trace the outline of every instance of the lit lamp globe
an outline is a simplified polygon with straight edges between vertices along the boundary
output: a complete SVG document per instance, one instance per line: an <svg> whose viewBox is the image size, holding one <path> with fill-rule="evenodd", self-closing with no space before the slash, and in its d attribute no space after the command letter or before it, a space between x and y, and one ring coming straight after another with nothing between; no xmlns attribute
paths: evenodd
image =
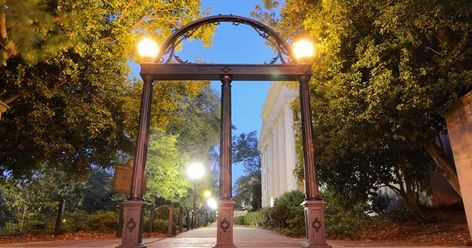
<svg viewBox="0 0 472 248"><path fill-rule="evenodd" d="M293 44L293 51L295 56L297 60L302 62L306 61L310 59L314 56L314 47L312 42L308 40L299 40Z"/></svg>
<svg viewBox="0 0 472 248"><path fill-rule="evenodd" d="M204 192L204 197L207 198L211 197L212 194L211 191L207 190L205 191Z"/></svg>
<svg viewBox="0 0 472 248"><path fill-rule="evenodd" d="M140 57L145 58L155 59L157 56L159 52L159 47L155 41L153 39L149 38L143 38L138 44L138 53Z"/></svg>
<svg viewBox="0 0 472 248"><path fill-rule="evenodd" d="M207 205L210 209L215 210L217 209L218 205L216 199L212 197L211 197L207 199Z"/></svg>
<svg viewBox="0 0 472 248"><path fill-rule="evenodd" d="M202 178L205 174L205 167L200 163L191 163L187 168L187 176L192 180L196 180Z"/></svg>

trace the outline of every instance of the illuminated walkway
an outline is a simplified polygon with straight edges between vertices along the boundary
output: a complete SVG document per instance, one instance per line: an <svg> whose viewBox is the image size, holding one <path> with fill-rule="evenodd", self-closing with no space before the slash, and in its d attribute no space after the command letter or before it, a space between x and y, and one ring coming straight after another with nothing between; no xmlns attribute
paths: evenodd
<svg viewBox="0 0 472 248"><path fill-rule="evenodd" d="M234 237L235 245L239 248L257 248L255 247L267 248L271 247L298 248L302 246L304 240L289 238L274 232L257 228L238 226L234 227ZM215 225L210 227L200 228L183 233L173 238L157 239L145 239L144 243L149 248L170 248L174 247L179 248L207 248L212 247L215 243L216 229ZM88 247L99 247L114 248L120 244L120 240L114 239L112 240L74 240L56 241L36 242L16 244L0 244L0 247L65 247L70 248L75 247L79 247L83 248ZM390 242L347 241L337 240L328 242L333 248L352 247L380 247L384 248L391 247L422 247L411 244L394 244ZM432 247L430 246L421 246L424 247Z"/></svg>

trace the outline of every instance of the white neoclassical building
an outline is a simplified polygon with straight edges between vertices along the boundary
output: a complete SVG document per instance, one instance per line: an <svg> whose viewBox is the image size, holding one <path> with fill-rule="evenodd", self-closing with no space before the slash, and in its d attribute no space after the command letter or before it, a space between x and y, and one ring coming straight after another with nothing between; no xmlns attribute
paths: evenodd
<svg viewBox="0 0 472 248"><path fill-rule="evenodd" d="M262 124L258 148L261 153L262 173L261 177L262 191L262 207L270 207L274 205L274 200L287 191L298 190L303 190L302 183L298 181L293 172L295 168L296 164L294 121L294 115L291 104L294 100L298 99L298 93L296 89L289 87L287 83L276 82L271 84L265 100L261 114L262 120Z"/></svg>

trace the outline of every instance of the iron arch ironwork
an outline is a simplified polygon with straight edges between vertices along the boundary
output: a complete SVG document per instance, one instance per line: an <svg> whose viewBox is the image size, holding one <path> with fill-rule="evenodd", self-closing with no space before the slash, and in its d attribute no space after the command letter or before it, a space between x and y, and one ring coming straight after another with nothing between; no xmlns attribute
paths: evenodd
<svg viewBox="0 0 472 248"><path fill-rule="evenodd" d="M138 133L129 198L123 203L123 220L127 228L123 228L121 248L140 248L145 247L142 242L143 210L143 189L152 99L153 85L155 81L176 80L221 80L221 88L220 170L217 227L216 248L233 248L233 214L234 202L232 198L232 169L231 164L232 158L231 85L232 81L299 81L299 92L304 169L305 173L305 199L304 206L306 234L304 247L331 247L326 243L324 223L324 208L325 204L319 197L316 175L316 169L310 99L309 80L312 75L311 64L296 60L290 45L276 32L269 27L257 21L244 17L229 15L219 15L204 18L193 22L176 31L163 43L155 62L140 63L141 69L140 73L144 82L142 93ZM251 26L262 37L270 41L277 50L277 56L266 64L217 64L191 63L182 59L175 54L175 48L183 40L191 37L198 28L208 24L217 24L222 22L228 22L236 25L243 24ZM281 64L275 64L279 59Z"/></svg>
<svg viewBox="0 0 472 248"><path fill-rule="evenodd" d="M192 22L179 29L166 39L162 45L156 60L160 63L171 63L174 61L178 63L185 64L192 63L187 60L185 60L175 54L175 49L182 41L191 37L202 26L214 24L218 25L221 23L231 23L236 26L243 24L252 27L258 34L262 38L270 42L278 54L266 64L274 64L278 61L283 64L292 64L297 62L291 47L281 36L281 35L268 26L258 21L245 17L233 15L217 15L203 18Z"/></svg>

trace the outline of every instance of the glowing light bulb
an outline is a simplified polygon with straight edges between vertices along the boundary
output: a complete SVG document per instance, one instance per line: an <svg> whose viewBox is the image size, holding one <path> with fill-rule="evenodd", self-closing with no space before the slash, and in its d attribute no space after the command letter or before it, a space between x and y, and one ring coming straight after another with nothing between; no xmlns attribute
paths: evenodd
<svg viewBox="0 0 472 248"><path fill-rule="evenodd" d="M153 59L157 57L159 50L159 48L156 42L153 40L149 38L143 38L138 44L138 52L140 56L144 58L144 57L153 58Z"/></svg>
<svg viewBox="0 0 472 248"><path fill-rule="evenodd" d="M204 197L207 198L211 197L212 194L211 191L207 190L205 191L204 192Z"/></svg>
<svg viewBox="0 0 472 248"><path fill-rule="evenodd" d="M219 207L218 206L216 199L212 197L211 197L207 199L207 206L212 209L215 210Z"/></svg>
<svg viewBox="0 0 472 248"><path fill-rule="evenodd" d="M190 179L194 180L199 179L205 175L205 167L200 163L196 162L191 164L187 167L187 175Z"/></svg>
<svg viewBox="0 0 472 248"><path fill-rule="evenodd" d="M299 59L304 58L313 57L314 53L314 47L312 42L308 40L300 40L296 42L295 42L293 46L293 50L296 58Z"/></svg>

